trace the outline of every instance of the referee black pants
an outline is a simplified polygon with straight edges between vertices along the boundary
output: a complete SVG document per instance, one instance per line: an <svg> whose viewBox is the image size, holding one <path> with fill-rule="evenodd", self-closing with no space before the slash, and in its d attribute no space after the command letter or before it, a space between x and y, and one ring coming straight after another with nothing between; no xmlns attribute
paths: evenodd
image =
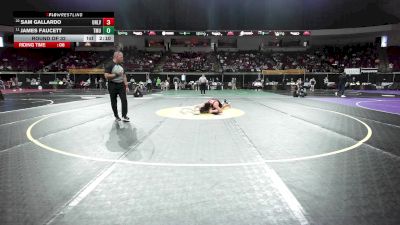
<svg viewBox="0 0 400 225"><path fill-rule="evenodd" d="M338 85L339 86L338 89L339 89L338 94L340 95L344 95L345 90L346 82L344 82L340 81Z"/></svg>
<svg viewBox="0 0 400 225"><path fill-rule="evenodd" d="M127 102L126 89L124 84L122 83L120 83L108 82L108 88L110 96L112 109L115 117L118 118L119 118L117 106L117 96L119 96L121 100L122 108L122 117L126 117L127 115Z"/></svg>
<svg viewBox="0 0 400 225"><path fill-rule="evenodd" d="M204 94L206 93L206 89L207 87L206 83L201 83L200 86L201 94L205 93Z"/></svg>

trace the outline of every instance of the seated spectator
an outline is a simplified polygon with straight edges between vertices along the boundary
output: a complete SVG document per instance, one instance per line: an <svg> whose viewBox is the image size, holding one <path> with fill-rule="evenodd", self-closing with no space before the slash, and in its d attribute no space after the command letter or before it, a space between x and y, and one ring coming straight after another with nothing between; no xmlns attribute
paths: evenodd
<svg viewBox="0 0 400 225"><path fill-rule="evenodd" d="M136 49L132 48L128 48L124 53L124 67L126 71L139 72L152 72L161 59L163 55L161 52L151 52L137 51Z"/></svg>
<svg viewBox="0 0 400 225"><path fill-rule="evenodd" d="M174 53L166 56L166 60L163 66L163 71L166 72L204 72L213 71L214 65L212 57L212 54L208 53L191 53Z"/></svg>

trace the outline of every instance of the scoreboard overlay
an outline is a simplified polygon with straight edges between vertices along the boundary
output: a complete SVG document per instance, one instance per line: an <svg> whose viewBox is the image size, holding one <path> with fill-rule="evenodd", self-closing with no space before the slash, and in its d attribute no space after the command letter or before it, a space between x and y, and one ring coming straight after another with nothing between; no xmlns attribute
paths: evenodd
<svg viewBox="0 0 400 225"><path fill-rule="evenodd" d="M115 21L113 12L44 12L22 11L14 12L14 48L70 48L73 42L114 42L114 29Z"/></svg>

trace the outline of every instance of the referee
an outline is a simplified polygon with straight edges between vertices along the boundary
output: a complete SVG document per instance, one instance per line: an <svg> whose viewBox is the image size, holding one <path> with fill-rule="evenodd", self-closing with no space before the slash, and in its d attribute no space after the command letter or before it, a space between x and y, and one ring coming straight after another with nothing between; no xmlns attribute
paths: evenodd
<svg viewBox="0 0 400 225"><path fill-rule="evenodd" d="M121 100L122 108L122 121L126 122L130 122L129 117L127 117L127 99L126 94L129 90L127 79L123 67L120 65L123 61L123 53L120 51L115 51L113 57L113 59L111 63L105 67L105 77L108 81L108 88L110 96L112 109L115 117L116 121L121 121L121 119L118 114L117 103L117 96L119 96Z"/></svg>
<svg viewBox="0 0 400 225"><path fill-rule="evenodd" d="M204 94L206 94L207 85L208 81L205 76L204 73L199 79L200 88L201 92L202 95L204 91Z"/></svg>
<svg viewBox="0 0 400 225"><path fill-rule="evenodd" d="M346 96L344 95L346 84L348 80L349 75L347 75L347 74L343 72L344 73L340 74L339 78L338 87L338 92L335 93L336 96L341 96L339 97L345 98Z"/></svg>

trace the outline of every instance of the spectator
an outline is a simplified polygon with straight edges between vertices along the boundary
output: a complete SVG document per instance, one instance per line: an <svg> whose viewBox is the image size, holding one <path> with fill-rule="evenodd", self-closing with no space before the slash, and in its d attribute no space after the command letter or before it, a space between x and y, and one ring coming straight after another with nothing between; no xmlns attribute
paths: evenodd
<svg viewBox="0 0 400 225"><path fill-rule="evenodd" d="M152 92L152 81L148 75L147 83L146 81L147 94L148 93Z"/></svg>
<svg viewBox="0 0 400 225"><path fill-rule="evenodd" d="M161 79L158 77L157 76L156 84L157 88L160 88L161 83Z"/></svg>
<svg viewBox="0 0 400 225"><path fill-rule="evenodd" d="M312 92L316 91L315 90L316 81L314 77L310 80L310 91Z"/></svg>

